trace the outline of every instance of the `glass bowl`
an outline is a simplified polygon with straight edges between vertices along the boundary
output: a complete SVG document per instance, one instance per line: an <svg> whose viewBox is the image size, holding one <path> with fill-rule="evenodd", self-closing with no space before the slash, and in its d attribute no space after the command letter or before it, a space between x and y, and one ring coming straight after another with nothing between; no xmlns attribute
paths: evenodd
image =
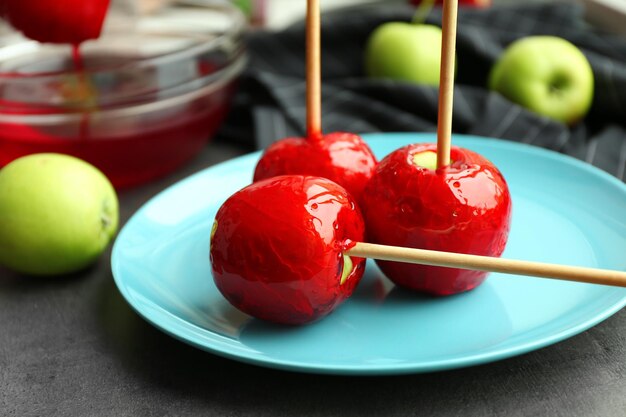
<svg viewBox="0 0 626 417"><path fill-rule="evenodd" d="M245 21L239 10L223 1L205 0L169 7L149 16L107 21L104 35L98 40L84 43L80 50L80 58L76 57L71 46L42 44L26 39L4 27L0 31L0 167L18 157L37 152L59 152L77 156L99 167L118 188L139 184L171 171L196 154L213 135L226 115L239 76L245 65L246 58L244 44Z"/></svg>

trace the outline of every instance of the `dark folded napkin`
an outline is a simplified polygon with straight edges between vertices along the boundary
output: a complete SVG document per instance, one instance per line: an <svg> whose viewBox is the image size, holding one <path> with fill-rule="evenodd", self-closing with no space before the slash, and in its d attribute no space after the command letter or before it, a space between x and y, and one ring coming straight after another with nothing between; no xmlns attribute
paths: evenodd
<svg viewBox="0 0 626 417"><path fill-rule="evenodd" d="M453 131L521 142L552 149L589 162L624 180L626 168L626 39L605 33L587 24L583 18L584 10L579 5L562 4L495 7L486 10L464 9L459 10L457 48L458 70L454 102ZM325 132L340 131L364 132L435 131L437 118L437 88L394 81L367 79L363 73L363 51L368 35L381 23L394 20L410 21L414 9L400 5L377 5L351 8L324 14L322 18L323 128ZM563 37L581 48L591 63L595 77L595 94L592 109L583 122L569 127L526 110L485 88L489 70L504 48L516 39L531 35L553 35ZM249 46L251 59L235 101L233 111L222 131L222 136L262 148L277 139L290 135L303 135L305 122L305 70L304 61L305 39L303 22L278 33L256 31L250 35ZM439 25L441 20L441 10L435 8L426 22Z"/></svg>

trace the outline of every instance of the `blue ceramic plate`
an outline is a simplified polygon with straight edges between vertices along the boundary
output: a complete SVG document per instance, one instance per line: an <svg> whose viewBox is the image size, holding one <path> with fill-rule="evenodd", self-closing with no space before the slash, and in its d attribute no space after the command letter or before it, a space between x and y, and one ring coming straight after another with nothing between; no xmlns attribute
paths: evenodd
<svg viewBox="0 0 626 417"><path fill-rule="evenodd" d="M249 317L229 305L214 286L208 254L210 230L215 213L226 198L249 182L259 154L255 153L214 166L188 178L159 194L138 211L121 231L113 249L112 266L117 286L130 305L147 320L170 335L205 350L234 359L265 366L307 372L345 374L393 374L434 371L468 366L502 359L543 347L579 333L612 315L626 305L626 289L526 277L492 274L484 284L471 292L446 298L427 298L396 289L370 261L364 279L353 296L327 318L308 326L294 328L271 325ZM606 173L571 158L538 148L492 139L456 136L453 143L480 153L493 161L508 180L514 203L512 229L504 257L622 270L626 269L626 186ZM365 137L379 158L408 143L434 141L433 134L372 134Z"/></svg>

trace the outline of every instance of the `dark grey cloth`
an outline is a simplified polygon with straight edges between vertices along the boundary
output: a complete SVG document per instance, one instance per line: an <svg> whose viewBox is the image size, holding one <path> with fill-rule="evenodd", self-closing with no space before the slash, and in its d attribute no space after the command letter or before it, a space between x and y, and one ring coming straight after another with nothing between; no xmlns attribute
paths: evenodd
<svg viewBox="0 0 626 417"><path fill-rule="evenodd" d="M626 168L626 39L604 33L584 23L582 7L570 4L500 6L485 10L460 9L457 46L458 72L455 90L453 132L472 134L523 142L559 151L589 162L624 180ZM437 88L393 81L367 79L363 73L363 52L368 35L381 23L394 20L409 21L414 9L403 5L385 6L378 5L353 8L322 15L323 131L351 131L359 133L386 131L435 131L437 118ZM590 61L595 74L595 94L592 109L584 121L572 128L525 110L485 88L490 68L506 46L520 37L539 34L560 36L579 46ZM304 50L305 40L303 23L299 23L279 33L255 32L249 39L251 62L236 100L235 111L223 130L234 139L253 141L260 149L280 137L303 134L305 118ZM441 17L440 9L434 9L427 23L439 24Z"/></svg>

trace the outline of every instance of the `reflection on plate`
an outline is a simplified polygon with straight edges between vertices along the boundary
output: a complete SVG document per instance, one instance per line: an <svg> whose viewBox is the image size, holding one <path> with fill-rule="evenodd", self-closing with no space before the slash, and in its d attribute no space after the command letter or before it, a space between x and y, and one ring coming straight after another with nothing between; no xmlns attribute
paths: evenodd
<svg viewBox="0 0 626 417"><path fill-rule="evenodd" d="M113 249L112 266L115 280L123 296L140 315L172 336L203 349L231 358L264 366L308 372L346 374L390 374L435 371L489 362L534 350L574 335L609 317L626 304L626 289L552 280L494 274L475 291L446 298L433 298L414 294L394 287L370 261L362 283L351 298L327 318L305 327L283 327L262 322L237 311L224 300L213 284L208 256L209 237L214 215L221 204L230 194L249 183L259 154L252 154L209 168L167 189L140 209L121 231ZM626 207L626 186L611 176L579 161L541 149L499 140L455 135L454 143L478 152L490 159L501 169L509 184L514 204L512 229L504 257L626 270L626 219L623 214ZM408 143L434 141L433 134L372 134L364 136L378 157Z"/></svg>

